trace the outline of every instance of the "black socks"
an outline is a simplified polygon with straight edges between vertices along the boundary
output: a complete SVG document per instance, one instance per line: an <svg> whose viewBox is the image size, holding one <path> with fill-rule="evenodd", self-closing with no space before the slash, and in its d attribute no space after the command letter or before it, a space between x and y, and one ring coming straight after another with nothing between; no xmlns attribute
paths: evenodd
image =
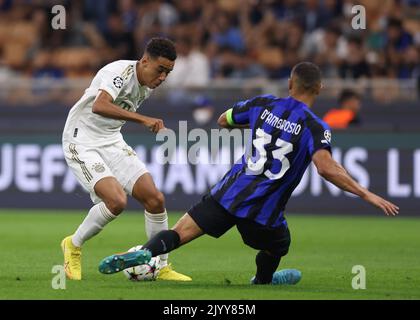
<svg viewBox="0 0 420 320"><path fill-rule="evenodd" d="M273 256L269 254L264 251L259 251L256 257L256 261L257 269L256 276L254 282L256 284L268 284L272 282L272 278L273 274L276 270L280 262L281 256Z"/></svg>
<svg viewBox="0 0 420 320"><path fill-rule="evenodd" d="M161 231L157 234L145 244L143 246L144 249L151 251L153 257L156 256L167 253L179 247L180 243L180 238L177 232L173 230L165 230ZM269 254L264 251L259 251L256 257L256 261L257 269L256 276L254 282L256 284L268 284L272 282L272 278L273 274L276 270L280 262L281 256L274 256Z"/></svg>
<svg viewBox="0 0 420 320"><path fill-rule="evenodd" d="M177 232L172 230L165 230L158 233L151 239L147 243L143 245L143 248L151 251L153 257L156 256L167 253L179 247L180 242L180 238Z"/></svg>

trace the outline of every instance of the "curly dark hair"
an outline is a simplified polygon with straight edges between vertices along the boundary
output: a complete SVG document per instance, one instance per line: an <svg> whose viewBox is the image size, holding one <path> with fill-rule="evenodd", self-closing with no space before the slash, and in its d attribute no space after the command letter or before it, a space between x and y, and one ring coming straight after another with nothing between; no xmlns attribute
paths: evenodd
<svg viewBox="0 0 420 320"><path fill-rule="evenodd" d="M155 37L157 38L152 38L147 44L146 49L146 53L150 55L153 58L163 57L174 62L177 57L176 51L174 43L170 40L166 38L161 38Z"/></svg>

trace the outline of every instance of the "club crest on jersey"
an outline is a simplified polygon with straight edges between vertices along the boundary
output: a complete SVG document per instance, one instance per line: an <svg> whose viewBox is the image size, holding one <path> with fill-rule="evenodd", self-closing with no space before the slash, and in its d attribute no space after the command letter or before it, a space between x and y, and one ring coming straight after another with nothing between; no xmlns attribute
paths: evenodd
<svg viewBox="0 0 420 320"><path fill-rule="evenodd" d="M97 173L101 173L105 171L105 168L103 164L101 163L95 163L93 167L93 168Z"/></svg>
<svg viewBox="0 0 420 320"><path fill-rule="evenodd" d="M119 89L122 88L123 84L123 78L119 76L118 76L114 78L113 81L114 86Z"/></svg>
<svg viewBox="0 0 420 320"><path fill-rule="evenodd" d="M325 130L324 132L324 136L325 140L320 141L323 143L327 143L330 144L331 142L331 131L329 130Z"/></svg>

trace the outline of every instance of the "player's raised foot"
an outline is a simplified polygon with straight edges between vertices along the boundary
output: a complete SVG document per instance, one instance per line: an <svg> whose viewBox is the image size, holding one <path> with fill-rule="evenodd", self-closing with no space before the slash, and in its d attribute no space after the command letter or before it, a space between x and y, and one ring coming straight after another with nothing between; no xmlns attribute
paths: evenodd
<svg viewBox="0 0 420 320"><path fill-rule="evenodd" d="M184 275L173 270L171 264L161 268L157 277L157 280L176 281L192 281L192 278L188 276Z"/></svg>
<svg viewBox="0 0 420 320"><path fill-rule="evenodd" d="M64 267L67 278L73 280L81 280L82 276L81 263L81 248L73 245L72 240L72 236L68 236L62 240L61 245L64 257Z"/></svg>
<svg viewBox="0 0 420 320"><path fill-rule="evenodd" d="M294 285L298 283L301 279L302 276L300 271L295 269L282 269L284 270L277 271L273 274L272 283L274 285Z"/></svg>
<svg viewBox="0 0 420 320"><path fill-rule="evenodd" d="M137 250L139 251L120 253L122 254L115 254L107 257L102 260L99 265L99 271L104 274L111 274L119 272L125 269L147 263L151 260L151 252L147 250Z"/></svg>

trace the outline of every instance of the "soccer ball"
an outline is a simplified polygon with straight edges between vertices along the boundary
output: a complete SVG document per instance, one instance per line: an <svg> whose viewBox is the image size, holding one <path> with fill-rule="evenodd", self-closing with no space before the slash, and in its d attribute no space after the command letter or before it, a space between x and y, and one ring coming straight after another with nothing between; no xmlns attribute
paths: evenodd
<svg viewBox="0 0 420 320"><path fill-rule="evenodd" d="M158 274L160 269L160 257L159 256L155 257L152 257L148 263L144 264L138 266L125 269L123 272L128 279L132 281L151 281L156 280ZM133 252L142 249L142 244L129 249L128 252Z"/></svg>

